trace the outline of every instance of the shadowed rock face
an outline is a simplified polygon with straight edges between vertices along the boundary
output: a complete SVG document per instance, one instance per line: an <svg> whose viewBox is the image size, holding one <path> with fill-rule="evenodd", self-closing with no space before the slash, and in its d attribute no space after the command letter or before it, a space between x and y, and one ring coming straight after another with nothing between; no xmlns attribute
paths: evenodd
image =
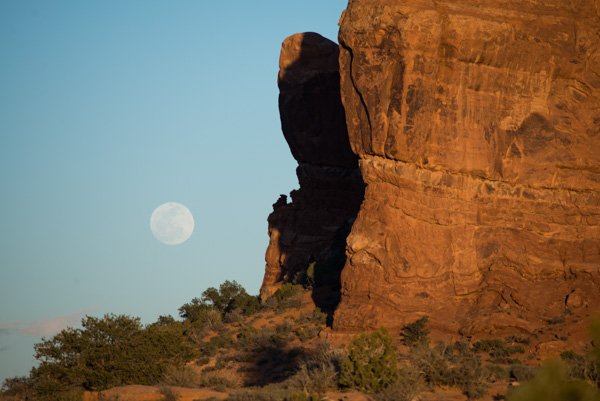
<svg viewBox="0 0 600 401"><path fill-rule="evenodd" d="M439 329L467 334L516 329L531 332L569 306L599 310L600 302L600 2L592 0L506 1L351 0L342 18L339 37L341 90L350 141L366 185L365 198L347 241L347 261L342 272L342 297L332 325L337 330L361 330L385 325L394 329L427 313Z"/></svg>
<svg viewBox="0 0 600 401"><path fill-rule="evenodd" d="M337 46L314 34L296 35L284 41L280 65L280 109L284 134L297 161L300 190L292 192L292 204L280 199L269 219L270 244L267 253L267 266L261 294L268 295L283 281L303 270L310 253L324 261L335 254L335 269L341 270L341 300L334 315L333 328L338 331L360 331L385 325L393 331L426 314L434 329L464 335L510 332L533 332L569 308L586 315L600 311L600 1L522 0L351 0L340 22L339 87L336 72ZM346 243L345 259L331 234L337 230ZM339 89L343 107L336 102ZM350 226L350 236L341 235Z"/></svg>
<svg viewBox="0 0 600 401"><path fill-rule="evenodd" d="M315 33L305 33L291 36L282 43L278 84L280 89L279 106L283 133L295 158L299 163L297 170L300 188L291 193L292 202L288 203L284 195L274 205L274 212L268 217L270 242L266 255L266 271L260 293L263 298L268 297L284 282L301 281L310 259L316 261L322 270L328 270L329 282L338 294L331 302L335 303L339 300L339 278L341 269L345 263L345 241L364 195L364 187L358 167L358 157L352 152L348 138L344 112L340 95L340 80L338 63L339 49L337 44Z"/></svg>

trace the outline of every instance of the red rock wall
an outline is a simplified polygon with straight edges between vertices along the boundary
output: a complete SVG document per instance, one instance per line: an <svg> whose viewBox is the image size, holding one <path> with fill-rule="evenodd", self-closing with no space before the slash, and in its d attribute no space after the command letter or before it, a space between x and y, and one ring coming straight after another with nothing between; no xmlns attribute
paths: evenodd
<svg viewBox="0 0 600 401"><path fill-rule="evenodd" d="M501 0L351 0L339 23L341 91L351 148L358 155L361 174L367 186L365 196L347 242L347 260L342 272L342 299L333 319L333 329L357 331L385 325L393 329L426 314L438 329L467 334L484 333L502 329L532 331L559 315L567 306L592 312L600 310L600 6L599 0L563 0Z"/></svg>

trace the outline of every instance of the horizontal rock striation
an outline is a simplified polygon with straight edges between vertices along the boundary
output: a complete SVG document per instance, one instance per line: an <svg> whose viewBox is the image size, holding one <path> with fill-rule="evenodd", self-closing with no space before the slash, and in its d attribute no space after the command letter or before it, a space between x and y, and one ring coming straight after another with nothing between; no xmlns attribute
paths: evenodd
<svg viewBox="0 0 600 401"><path fill-rule="evenodd" d="M342 299L334 317L333 329L352 332L385 325L394 329L425 314L439 330L470 335L506 330L532 332L569 308L587 308L588 313L600 310L600 2L596 1L470 0L459 2L447 0L351 0L340 22L340 52L341 91L351 149L359 158L360 173L366 185L365 196L347 242L347 260L341 275Z"/></svg>

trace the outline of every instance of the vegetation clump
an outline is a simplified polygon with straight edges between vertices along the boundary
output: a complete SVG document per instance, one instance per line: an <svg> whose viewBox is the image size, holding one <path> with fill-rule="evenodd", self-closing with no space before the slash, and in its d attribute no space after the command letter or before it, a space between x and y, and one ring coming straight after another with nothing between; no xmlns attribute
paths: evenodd
<svg viewBox="0 0 600 401"><path fill-rule="evenodd" d="M600 393L597 388L588 382L581 380L574 380L568 377L566 366L558 361L554 360L547 363L542 366L531 381L525 382L508 393L506 399L508 401L596 401L600 400Z"/></svg>
<svg viewBox="0 0 600 401"><path fill-rule="evenodd" d="M521 364L520 360L517 358L512 358L510 357L517 353L524 353L525 351L524 346L517 344L508 344L501 339L483 339L473 344L473 348L475 352L488 352L493 363L508 364ZM527 341L516 338L509 338L509 340L519 340L524 343Z"/></svg>
<svg viewBox="0 0 600 401"><path fill-rule="evenodd" d="M209 324L214 327L216 321L220 321L228 314L237 312L249 316L259 311L260 307L260 303L258 297L249 295L243 287L235 281L226 281L220 285L219 289L212 287L209 288L202 293L201 298L195 298L189 303L185 304L179 308L180 316L191 323L199 322L203 324Z"/></svg>
<svg viewBox="0 0 600 401"><path fill-rule="evenodd" d="M257 297L249 295L237 282L226 281L218 288L210 288L179 309L181 320L161 315L155 323L142 326L140 319L124 315L106 315L102 318L84 317L81 328L69 328L35 345L35 355L39 363L28 376L5 379L0 391L0 399L10 401L80 401L85 391L97 391L129 384L158 385L163 401L175 401L181 396L169 387L210 388L223 392L244 386L244 390L229 394L231 400L274 400L307 401L321 399L326 392L352 388L367 393L375 401L405 401L417 399L420 393L441 386L457 387L469 399L478 399L487 394L491 382L515 379L522 385L507 395L507 401L562 400L599 400L600 374L600 322L593 327L595 350L583 355L568 350L561 354L561 360L546 364L540 369L522 364L514 355L524 352L531 339L512 336L501 339L485 339L473 343L463 340L452 343L439 342L431 346L427 316L405 325L396 339L409 347L407 354L398 354L387 328L355 336L347 348L337 347L316 339L326 320L326 315L318 308L303 311L289 310L302 304L304 290L300 285L284 284L271 298L261 305ZM102 393L98 399L120 399L118 394Z"/></svg>
<svg viewBox="0 0 600 401"><path fill-rule="evenodd" d="M402 342L406 345L410 347L424 346L428 345L430 341L429 336L429 330L427 326L429 319L427 315L416 321L408 324L403 327L401 335L402 337Z"/></svg>
<svg viewBox="0 0 600 401"><path fill-rule="evenodd" d="M299 297L303 291L303 287L300 285L290 283L286 283L280 287L267 301L268 306L280 311L290 308L297 307L300 305L300 301Z"/></svg>
<svg viewBox="0 0 600 401"><path fill-rule="evenodd" d="M168 366L180 366L194 357L194 351L184 338L182 323L167 326L154 324L143 327L139 318L134 318L124 315L115 315L109 314L102 318L86 317L82 320L82 329L66 328L53 337L35 345L35 358L41 363L32 370L31 376L37 395L51 399L64 392L77 388L88 390L101 390L125 384L153 384L159 382Z"/></svg>
<svg viewBox="0 0 600 401"><path fill-rule="evenodd" d="M393 345L393 339L386 328L382 327L368 335L364 333L357 336L353 339L348 348L348 355L342 365L340 377L340 386L348 388L354 388L368 392L376 392L381 389L386 387L396 379L396 371L397 357Z"/></svg>

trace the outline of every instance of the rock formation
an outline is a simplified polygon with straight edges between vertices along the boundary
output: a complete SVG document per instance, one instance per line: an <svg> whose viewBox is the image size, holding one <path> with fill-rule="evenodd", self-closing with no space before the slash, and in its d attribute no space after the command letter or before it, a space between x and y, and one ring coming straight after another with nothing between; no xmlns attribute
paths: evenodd
<svg viewBox="0 0 600 401"><path fill-rule="evenodd" d="M568 307L592 313L600 311L600 2L596 0L565 1L468 0L461 2L446 0L351 0L340 21L339 48L340 88L350 146L359 159L360 176L366 185L365 196L346 242L346 260L341 275L341 301L334 315L333 328L339 331L357 331L385 325L393 330L426 314L437 329L451 333L474 334L508 331L532 332L560 315ZM318 151L298 142L296 151L286 133L295 158L312 166L340 166L336 149L318 146ZM271 217L271 252L275 241L285 244L285 254L292 255L299 242L283 241L272 233L278 208ZM320 124L326 111L318 107L294 123ZM266 284L287 271L274 264L268 250ZM298 232L289 223L284 231L289 238L312 237L312 227ZM315 76L313 63L306 61L293 66L308 66L307 76ZM282 102L282 118L294 118ZM280 76L283 98L289 96ZM322 88L329 97L333 84ZM294 122L282 123L285 132Z"/></svg>
<svg viewBox="0 0 600 401"><path fill-rule="evenodd" d="M285 40L282 46L278 83L280 90L279 105L283 133L298 164L297 172L300 188L291 193L292 202L288 203L284 194L273 206L275 211L268 217L270 241L266 256L266 271L261 291L262 298L269 296L284 282L312 280L304 276L310 262L314 261L327 274L321 274L321 278L334 284L339 292L339 274L345 262L345 241L364 195L364 187L358 168L358 159L350 147L340 93L340 79L338 63L339 49L337 44L315 33L305 33L291 36Z"/></svg>

